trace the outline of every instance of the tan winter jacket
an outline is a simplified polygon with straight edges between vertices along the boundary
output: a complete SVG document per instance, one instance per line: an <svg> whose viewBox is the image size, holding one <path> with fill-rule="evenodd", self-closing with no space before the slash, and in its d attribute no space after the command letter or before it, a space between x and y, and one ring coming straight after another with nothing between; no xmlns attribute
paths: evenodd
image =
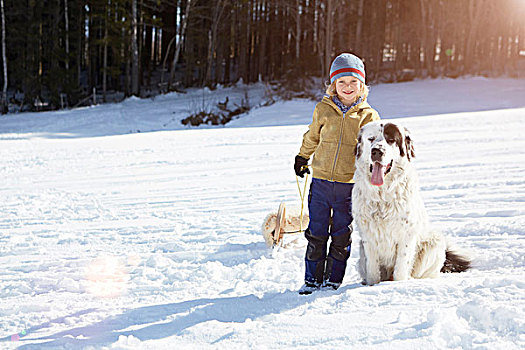
<svg viewBox="0 0 525 350"><path fill-rule="evenodd" d="M313 122L309 125L309 129L304 135L299 155L308 160L313 153L314 155L312 162L313 177L326 180L347 183L353 182L353 177L355 169L354 161L355 161L354 149L356 145L358 132L362 126L372 121L380 119L378 113L365 101L353 107L344 114L330 98L326 96L316 106L313 113Z"/></svg>

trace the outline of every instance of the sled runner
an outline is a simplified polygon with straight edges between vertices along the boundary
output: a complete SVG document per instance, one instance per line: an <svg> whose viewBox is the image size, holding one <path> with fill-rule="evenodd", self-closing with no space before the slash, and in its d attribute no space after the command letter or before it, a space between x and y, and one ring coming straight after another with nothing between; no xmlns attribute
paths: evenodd
<svg viewBox="0 0 525 350"><path fill-rule="evenodd" d="M275 245L279 244L281 240L284 233L285 220L286 218L285 206L284 202L281 202L278 209L276 220L276 224L274 229L273 238L275 243L273 244Z"/></svg>

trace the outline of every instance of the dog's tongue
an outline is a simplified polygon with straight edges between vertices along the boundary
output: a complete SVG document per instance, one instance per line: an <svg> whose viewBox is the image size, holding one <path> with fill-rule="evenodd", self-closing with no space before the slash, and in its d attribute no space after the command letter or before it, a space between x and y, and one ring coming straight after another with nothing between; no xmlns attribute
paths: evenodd
<svg viewBox="0 0 525 350"><path fill-rule="evenodd" d="M375 162L373 165L371 180L372 185L380 186L383 185L384 181L384 174L386 171L386 166L382 166L379 162Z"/></svg>

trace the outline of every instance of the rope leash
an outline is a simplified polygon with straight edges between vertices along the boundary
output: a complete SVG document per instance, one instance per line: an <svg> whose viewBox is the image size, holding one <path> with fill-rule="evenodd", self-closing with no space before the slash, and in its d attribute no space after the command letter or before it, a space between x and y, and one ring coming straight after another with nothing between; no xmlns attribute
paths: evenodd
<svg viewBox="0 0 525 350"><path fill-rule="evenodd" d="M303 217L304 201L308 179L308 177L309 173L307 171L305 174L305 178L304 187L302 193L301 190L299 180L299 178L296 174L296 180L300 197L301 201L300 220L300 230L297 232L304 232L302 225L303 223ZM302 166L301 170L308 169L309 165L305 165L303 166Z"/></svg>
<svg viewBox="0 0 525 350"><path fill-rule="evenodd" d="M301 202L300 217L299 219L300 223L300 229L295 231L282 231L281 234L291 234L300 233L305 231L302 226L303 224L304 199L305 198L308 180L308 177L309 173L305 173L305 180L303 190L301 190L301 188L299 180L299 176L296 175L296 181ZM301 169L307 168L310 166L308 165L304 165ZM275 229L272 233L272 235L275 235Z"/></svg>

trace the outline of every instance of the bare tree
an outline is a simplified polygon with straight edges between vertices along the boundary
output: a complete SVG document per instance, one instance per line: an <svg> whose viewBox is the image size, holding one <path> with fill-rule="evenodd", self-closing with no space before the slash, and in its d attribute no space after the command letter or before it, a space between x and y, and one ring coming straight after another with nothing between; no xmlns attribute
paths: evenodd
<svg viewBox="0 0 525 350"><path fill-rule="evenodd" d="M109 21L110 17L109 15L111 0L107 0L107 7L105 12L104 21L104 27L103 50L103 64L102 75L103 73L102 79L103 101L106 102L107 86L107 82L108 60L108 40L109 42L108 33Z"/></svg>
<svg viewBox="0 0 525 350"><path fill-rule="evenodd" d="M300 2L300 0L296 0L296 8L295 17L296 21L295 36L296 41L295 42L295 57L297 61L300 59L300 51L301 35L302 31L301 26L301 16L303 15L303 11L302 6Z"/></svg>
<svg viewBox="0 0 525 350"><path fill-rule="evenodd" d="M333 38L334 34L333 28L334 18L334 11L333 0L326 0L325 3L326 8L325 13L325 40L324 55L323 74L329 71L330 64L332 57Z"/></svg>
<svg viewBox="0 0 525 350"><path fill-rule="evenodd" d="M182 47L182 45L186 30L188 22L188 18L190 14L193 3L193 0L187 0L186 6L186 10L182 19L182 24L181 22L180 30L176 36L178 36L175 52L171 67L171 72L169 85L171 86L174 82L175 78L175 71L178 61Z"/></svg>
<svg viewBox="0 0 525 350"><path fill-rule="evenodd" d="M225 8L227 4L227 0L216 0L215 6L213 10L211 27L208 32L208 53L207 58L206 79L206 83L210 85L212 78L212 73L214 53L216 49L217 36L218 26Z"/></svg>
<svg viewBox="0 0 525 350"><path fill-rule="evenodd" d="M364 0L359 0L357 12L357 19L356 30L354 40L354 45L356 49L357 52L359 53L362 49L363 44L361 43L362 39L363 24L364 6Z"/></svg>
<svg viewBox="0 0 525 350"><path fill-rule="evenodd" d="M481 20L485 14L487 7L486 0L470 0L468 6L468 14L469 22L468 33L465 44L465 65L464 69L467 69L462 73L469 73L476 70L477 66L475 66L476 62L475 57L476 42L480 39L477 37L478 31L480 27Z"/></svg>
<svg viewBox="0 0 525 350"><path fill-rule="evenodd" d="M435 14L433 13L432 2L429 0L420 0L421 15L421 19L420 48L423 52L424 66L425 70L422 76L426 76L432 73L434 58L435 49L433 40L435 27L434 26L434 18Z"/></svg>
<svg viewBox="0 0 525 350"><path fill-rule="evenodd" d="M1 15L2 25L2 59L3 63L4 81L2 93L2 114L7 113L8 109L7 93L8 81L7 67L6 42L5 16L4 9L4 1L0 0Z"/></svg>
<svg viewBox="0 0 525 350"><path fill-rule="evenodd" d="M132 24L131 47L132 54L131 67L131 95L139 95L139 62L138 39L138 21L137 0L132 0Z"/></svg>
<svg viewBox="0 0 525 350"><path fill-rule="evenodd" d="M68 0L64 0L64 9L65 29L65 46L66 54L65 67L68 72L69 70L69 56L70 52L69 41L69 16L68 11L69 13L68 6Z"/></svg>

